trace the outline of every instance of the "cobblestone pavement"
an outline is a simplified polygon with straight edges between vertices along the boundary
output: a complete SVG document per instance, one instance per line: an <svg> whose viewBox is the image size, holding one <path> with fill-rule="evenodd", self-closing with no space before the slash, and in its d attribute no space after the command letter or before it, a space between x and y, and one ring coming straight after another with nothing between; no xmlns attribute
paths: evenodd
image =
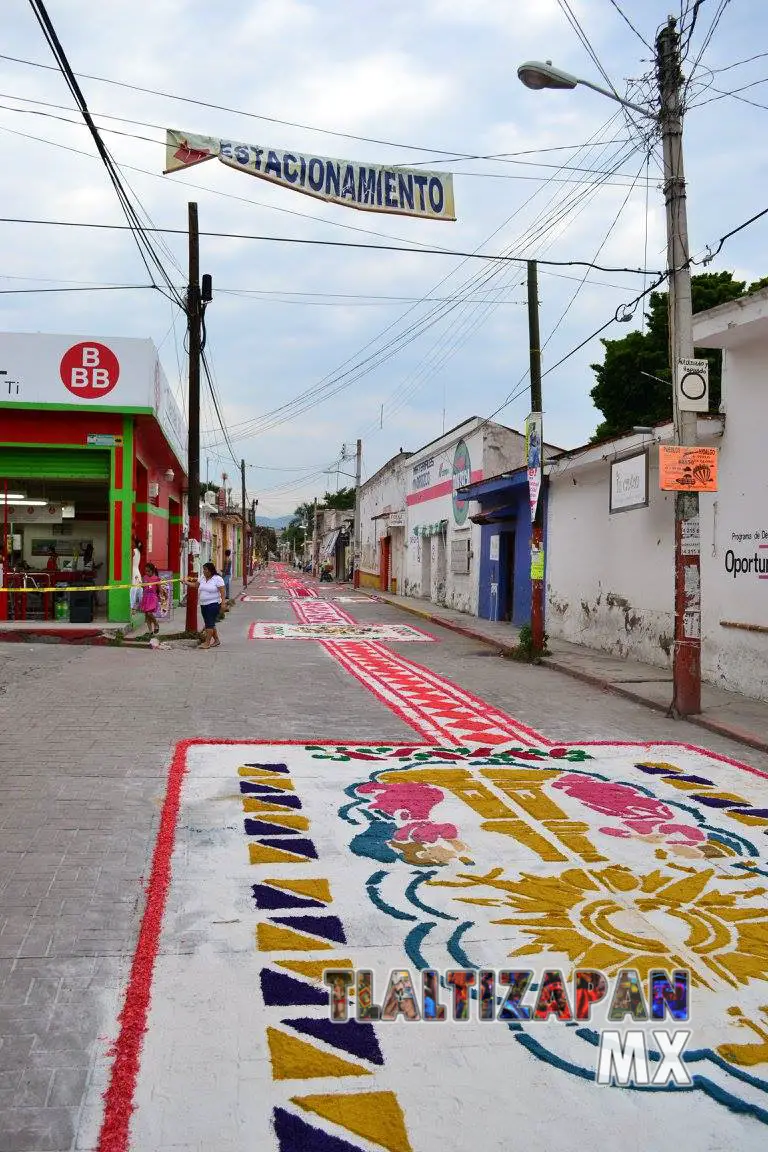
<svg viewBox="0 0 768 1152"><path fill-rule="evenodd" d="M391 708L329 650L314 642L248 641L250 621L295 622L290 602L238 603L221 628L222 647L205 653L184 645L154 651L43 645L5 645L0 666L0 1134L0 1152L59 1152L96 1147L109 1054L145 907L145 893L174 746L181 740L341 743L367 741L406 744L415 740L409 713ZM480 645L439 628L427 628L441 643L391 643L386 650L448 680L555 741L683 741L768 772L768 757L541 669L519 666L491 655ZM359 1142L333 1145L326 1126L314 1140L317 1149L423 1148L419 1143L389 1143L348 1126L337 1137L356 1132ZM403 623L403 615L389 606L364 600L339 606L361 622ZM164 1130L161 1147L208 1149L259 1146L172 1136ZM298 1119L281 1117L280 1151L301 1147ZM161 1143L153 1137L132 1145L134 1152L153 1152ZM177 940L167 946L183 959L195 949ZM176 918L184 913L176 890L170 905ZM727 1129L728 1139L739 1144L740 1128ZM275 592L263 577L255 591Z"/></svg>

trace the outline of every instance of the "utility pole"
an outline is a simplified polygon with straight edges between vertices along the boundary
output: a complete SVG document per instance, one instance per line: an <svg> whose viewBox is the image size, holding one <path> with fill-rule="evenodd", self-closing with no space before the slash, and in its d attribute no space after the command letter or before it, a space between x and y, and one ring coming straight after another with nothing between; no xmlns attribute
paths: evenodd
<svg viewBox="0 0 768 1152"><path fill-rule="evenodd" d="M318 502L317 497L314 500L313 523L312 552L312 566L311 570L313 575L318 576L318 558Z"/></svg>
<svg viewBox="0 0 768 1152"><path fill-rule="evenodd" d="M359 587L360 578L361 538L360 507L360 496L362 453L362 440L357 438L356 447L355 501L354 536L353 567L353 587Z"/></svg>
<svg viewBox="0 0 768 1152"><path fill-rule="evenodd" d="M669 311L670 363L676 443L690 448L697 444L697 413L681 410L678 396L677 379L679 360L693 358L692 304L683 151L682 75L679 38L675 19L671 16L656 41L664 167L667 234L667 265L669 273ZM670 711L677 716L695 715L701 711L701 590L699 492L675 492L675 592L673 676L673 699Z"/></svg>
<svg viewBox="0 0 768 1152"><path fill-rule="evenodd" d="M188 438L188 577L193 578L198 574L200 550L200 431L199 427L200 409L200 373L202 314L200 278L198 212L197 204L190 202L188 206L189 260L189 279L186 304L188 328L189 358ZM198 591L196 585L188 585L186 607L186 632L191 633L197 632Z"/></svg>
<svg viewBox="0 0 768 1152"><path fill-rule="evenodd" d="M242 523L242 545L241 550L243 586L247 588L248 578L247 530L246 495L245 461L241 459L241 501Z"/></svg>
<svg viewBox="0 0 768 1152"><path fill-rule="evenodd" d="M544 648L544 582L539 559L543 546L543 491L539 491L531 531L531 626L533 651L540 654ZM527 289L529 332L531 414L542 413L541 362L537 261L527 261ZM543 479L543 435L541 435L539 448L540 472Z"/></svg>

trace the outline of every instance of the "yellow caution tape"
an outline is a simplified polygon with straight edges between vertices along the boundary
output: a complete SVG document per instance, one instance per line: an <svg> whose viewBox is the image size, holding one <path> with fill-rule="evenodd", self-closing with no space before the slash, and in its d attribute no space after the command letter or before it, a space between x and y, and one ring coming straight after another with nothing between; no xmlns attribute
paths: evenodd
<svg viewBox="0 0 768 1152"><path fill-rule="evenodd" d="M120 589L142 588L152 586L158 587L163 584L178 584L183 583L183 579L174 577L138 584L125 584L93 585L84 583L70 586L48 586L0 587L0 593L19 594L49 594L85 591L110 591Z"/></svg>

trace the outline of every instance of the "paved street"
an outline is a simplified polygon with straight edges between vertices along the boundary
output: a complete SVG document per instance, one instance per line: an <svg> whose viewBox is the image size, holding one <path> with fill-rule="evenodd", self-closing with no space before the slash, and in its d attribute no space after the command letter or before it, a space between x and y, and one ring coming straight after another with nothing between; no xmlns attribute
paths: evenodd
<svg viewBox="0 0 768 1152"><path fill-rule="evenodd" d="M0 670L2 745L0 852L0 1152L311 1149L329 1152L523 1148L547 1152L583 1147L600 1152L614 1146L617 1123L627 1148L679 1149L682 1124L691 1135L683 1148L762 1150L768 1133L768 931L765 900L768 756L545 669L501 660L480 643L332 585L297 587L292 571L272 569L253 583L221 627L222 647L213 651L5 645ZM470 967L606 971L691 969L692 1084L676 1091L603 1089L594 1084L596 1032L575 1022L413 1024L330 1024L322 969L372 969L380 1004L390 969Z"/></svg>

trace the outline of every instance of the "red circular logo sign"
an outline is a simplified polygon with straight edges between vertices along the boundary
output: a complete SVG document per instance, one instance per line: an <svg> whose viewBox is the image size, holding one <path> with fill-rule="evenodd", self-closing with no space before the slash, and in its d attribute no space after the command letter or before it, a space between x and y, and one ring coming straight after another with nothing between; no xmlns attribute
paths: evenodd
<svg viewBox="0 0 768 1152"><path fill-rule="evenodd" d="M113 390L118 381L120 370L119 361L113 352L105 345L94 342L83 342L69 348L62 358L60 366L60 376L65 387L78 398L90 400L102 398Z"/></svg>

